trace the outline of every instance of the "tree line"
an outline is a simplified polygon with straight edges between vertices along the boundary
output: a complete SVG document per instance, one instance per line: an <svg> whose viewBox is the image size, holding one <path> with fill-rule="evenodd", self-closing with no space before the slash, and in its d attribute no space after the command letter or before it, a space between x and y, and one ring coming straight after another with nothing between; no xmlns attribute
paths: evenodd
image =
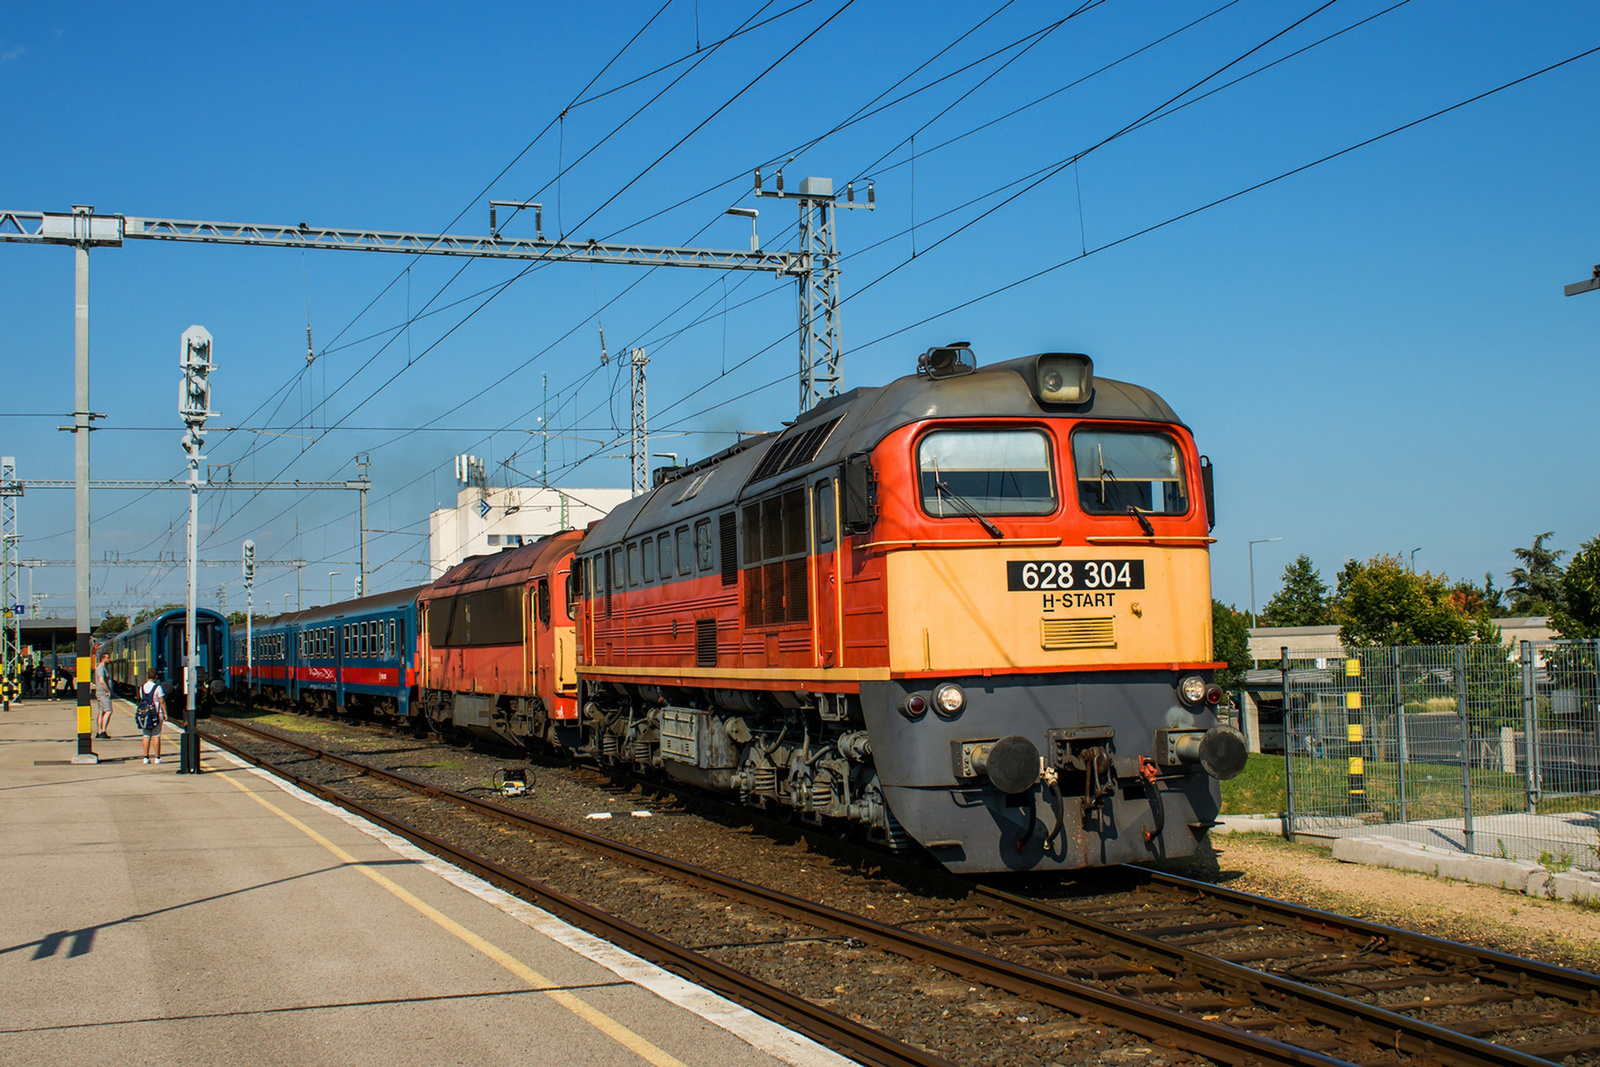
<svg viewBox="0 0 1600 1067"><path fill-rule="evenodd" d="M1501 640L1494 620L1507 617L1547 616L1554 631L1567 638L1600 637L1600 535L1584 543L1564 566L1565 552L1548 546L1552 531L1536 534L1530 546L1512 549L1518 564L1507 573L1511 584L1501 590L1487 572L1481 584L1429 572L1412 573L1399 555L1377 555L1365 561L1347 560L1330 590L1310 558L1302 553L1285 568L1282 586L1261 611L1259 626L1339 625L1341 640L1347 645L1454 644Z"/></svg>

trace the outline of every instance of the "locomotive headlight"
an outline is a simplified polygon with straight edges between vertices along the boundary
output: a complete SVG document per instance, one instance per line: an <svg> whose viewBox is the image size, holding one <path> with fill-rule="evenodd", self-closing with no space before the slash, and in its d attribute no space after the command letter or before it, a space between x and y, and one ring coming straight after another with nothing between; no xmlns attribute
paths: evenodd
<svg viewBox="0 0 1600 1067"><path fill-rule="evenodd" d="M953 683L942 683L933 690L932 697L935 708L941 715L952 716L960 712L965 707L965 695L960 686Z"/></svg>
<svg viewBox="0 0 1600 1067"><path fill-rule="evenodd" d="M1189 675L1180 680L1178 687L1178 692L1181 700L1187 705L1196 706L1202 703L1205 699L1207 691L1207 683L1200 675Z"/></svg>
<svg viewBox="0 0 1600 1067"><path fill-rule="evenodd" d="M1050 353L1037 357L1035 388L1036 394L1041 402L1055 404L1081 404L1089 399L1093 390L1093 363L1086 354Z"/></svg>

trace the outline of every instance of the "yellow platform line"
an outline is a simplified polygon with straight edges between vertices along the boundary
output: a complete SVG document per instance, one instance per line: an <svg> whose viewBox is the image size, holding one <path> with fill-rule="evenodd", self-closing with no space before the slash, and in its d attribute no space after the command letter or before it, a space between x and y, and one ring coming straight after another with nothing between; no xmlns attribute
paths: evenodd
<svg viewBox="0 0 1600 1067"><path fill-rule="evenodd" d="M687 1067L681 1061L573 994L557 988L555 983L503 950L448 917L344 850L305 823L284 811L231 777L223 776L226 781L321 845L346 865L352 867L413 909L479 952L488 957L593 1027L656 1067Z"/></svg>

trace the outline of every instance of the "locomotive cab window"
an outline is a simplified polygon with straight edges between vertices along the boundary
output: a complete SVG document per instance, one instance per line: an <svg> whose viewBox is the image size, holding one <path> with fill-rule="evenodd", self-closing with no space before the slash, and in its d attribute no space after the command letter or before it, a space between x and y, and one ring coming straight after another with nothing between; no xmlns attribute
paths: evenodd
<svg viewBox="0 0 1600 1067"><path fill-rule="evenodd" d="M970 516L973 511L986 516L1049 515L1058 508L1049 437L1042 430L949 430L929 432L918 445L919 482L924 511L939 518Z"/></svg>
<svg viewBox="0 0 1600 1067"><path fill-rule="evenodd" d="M1175 440L1166 434L1090 430L1078 430L1071 439L1080 508L1088 514L1128 515L1130 507L1147 514L1174 515L1188 513L1189 505L1182 455Z"/></svg>

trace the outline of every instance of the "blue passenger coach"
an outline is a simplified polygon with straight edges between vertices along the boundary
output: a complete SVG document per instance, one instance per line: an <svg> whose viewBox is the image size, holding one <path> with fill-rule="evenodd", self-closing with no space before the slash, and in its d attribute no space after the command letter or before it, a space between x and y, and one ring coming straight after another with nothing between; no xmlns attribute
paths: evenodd
<svg viewBox="0 0 1600 1067"><path fill-rule="evenodd" d="M363 710L400 717L410 716L415 681L416 599L421 586L263 619L254 624L254 666L244 664L242 642L236 650L233 674L236 690L252 689L258 701L304 706L319 710Z"/></svg>
<svg viewBox="0 0 1600 1067"><path fill-rule="evenodd" d="M149 670L154 669L162 686L170 715L188 706L184 683L183 654L187 616L183 609L173 609L157 615L103 641L99 650L110 654L109 667L113 688L122 695L132 698L139 690ZM229 626L225 618L213 610L196 608L197 686L196 709L206 710L226 688L229 675Z"/></svg>

